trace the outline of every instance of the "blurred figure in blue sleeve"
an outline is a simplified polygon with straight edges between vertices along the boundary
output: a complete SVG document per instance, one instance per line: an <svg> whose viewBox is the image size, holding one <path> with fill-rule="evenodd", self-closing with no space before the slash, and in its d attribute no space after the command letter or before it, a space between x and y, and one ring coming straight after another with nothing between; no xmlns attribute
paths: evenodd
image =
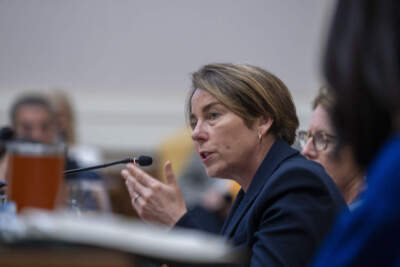
<svg viewBox="0 0 400 267"><path fill-rule="evenodd" d="M357 162L366 172L367 188L361 196L361 205L351 213L342 215L315 260L313 266L400 266L400 211L399 207L400 199L400 26L400 0L339 0L330 31L324 61L324 73L336 100L333 110L333 121L338 137L339 147L350 146Z"/></svg>

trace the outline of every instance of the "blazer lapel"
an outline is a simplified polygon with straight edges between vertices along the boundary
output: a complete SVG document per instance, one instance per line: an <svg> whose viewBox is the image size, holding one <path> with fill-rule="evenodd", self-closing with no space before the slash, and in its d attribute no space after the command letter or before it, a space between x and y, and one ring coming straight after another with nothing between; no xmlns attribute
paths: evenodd
<svg viewBox="0 0 400 267"><path fill-rule="evenodd" d="M291 148L289 144L282 140L278 138L273 145L265 158L258 169L253 179L247 192L246 193L241 189L230 212L222 228L221 233L227 237L231 237L236 229L237 226L252 204L268 179L281 163L287 158L300 152Z"/></svg>
<svg viewBox="0 0 400 267"><path fill-rule="evenodd" d="M224 234L226 231L230 221L231 221L233 216L236 212L235 212L238 208L240 205L243 198L245 194L242 188L240 190L237 195L234 203L232 206L231 210L230 210L228 215L224 222L224 224L220 232L221 233L225 236L225 234Z"/></svg>

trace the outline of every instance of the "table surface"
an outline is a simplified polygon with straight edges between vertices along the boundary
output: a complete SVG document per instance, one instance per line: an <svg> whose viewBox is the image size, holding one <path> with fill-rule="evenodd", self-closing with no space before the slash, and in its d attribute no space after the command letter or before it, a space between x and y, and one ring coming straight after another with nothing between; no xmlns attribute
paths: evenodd
<svg viewBox="0 0 400 267"><path fill-rule="evenodd" d="M97 266L101 267L105 266L126 267L136 267L141 266L139 258L133 255L119 251L95 247L74 245L45 245L41 244L37 245L33 244L25 245L4 245L0 245L0 266L8 266L12 267L23 266L33 266L48 267L52 266L61 267L67 266L78 267L91 267Z"/></svg>

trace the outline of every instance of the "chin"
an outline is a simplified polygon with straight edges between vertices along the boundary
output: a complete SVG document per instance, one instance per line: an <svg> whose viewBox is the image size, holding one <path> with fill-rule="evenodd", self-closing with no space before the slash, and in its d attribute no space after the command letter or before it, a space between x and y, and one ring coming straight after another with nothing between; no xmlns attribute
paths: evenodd
<svg viewBox="0 0 400 267"><path fill-rule="evenodd" d="M206 172L209 177L213 177L211 178L217 177L215 172L213 172L213 171L206 168Z"/></svg>
<svg viewBox="0 0 400 267"><path fill-rule="evenodd" d="M205 169L208 176L211 177L216 178L214 177L219 177L220 171L218 170L219 169L214 167L216 166L208 166L210 167L205 166Z"/></svg>
<svg viewBox="0 0 400 267"><path fill-rule="evenodd" d="M206 172L209 177L216 178L228 178L225 173L224 170L219 169L215 167L211 167L211 166L209 167L205 167Z"/></svg>

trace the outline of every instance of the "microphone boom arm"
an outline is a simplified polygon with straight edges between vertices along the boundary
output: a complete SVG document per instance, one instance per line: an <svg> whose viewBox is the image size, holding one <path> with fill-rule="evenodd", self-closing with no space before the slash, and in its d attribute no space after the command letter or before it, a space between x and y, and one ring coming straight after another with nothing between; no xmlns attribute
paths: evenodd
<svg viewBox="0 0 400 267"><path fill-rule="evenodd" d="M81 172L96 169L103 168L119 164L130 163L134 162L135 160L132 158L128 158L126 159L109 163L105 164L99 165L83 168L72 169L64 171L64 174L67 174L65 175Z"/></svg>
<svg viewBox="0 0 400 267"><path fill-rule="evenodd" d="M96 169L103 168L119 164L130 163L138 164L142 166L147 166L152 164L152 158L148 156L141 156L138 158L127 158L122 160L104 164L89 167L73 169L68 170L64 171L65 176L66 175Z"/></svg>

